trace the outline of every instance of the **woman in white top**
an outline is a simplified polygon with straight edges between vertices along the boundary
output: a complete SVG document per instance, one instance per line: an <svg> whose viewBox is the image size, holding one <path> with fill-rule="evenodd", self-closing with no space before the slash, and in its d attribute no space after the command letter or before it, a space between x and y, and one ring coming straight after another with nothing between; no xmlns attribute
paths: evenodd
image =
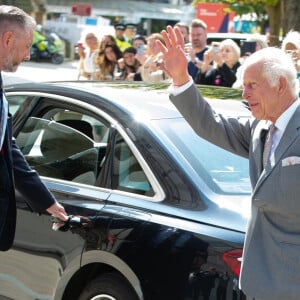
<svg viewBox="0 0 300 300"><path fill-rule="evenodd" d="M87 33L85 37L85 48L82 44L78 44L78 54L80 58L79 67L79 80L81 77L90 80L95 79L94 75L96 70L96 65L95 58L98 51L99 42L98 39L94 33Z"/></svg>

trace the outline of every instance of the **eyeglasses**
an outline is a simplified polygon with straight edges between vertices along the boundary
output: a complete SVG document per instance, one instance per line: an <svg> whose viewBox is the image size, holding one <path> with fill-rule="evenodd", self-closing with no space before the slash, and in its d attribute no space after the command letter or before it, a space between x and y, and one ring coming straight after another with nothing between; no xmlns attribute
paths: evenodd
<svg viewBox="0 0 300 300"><path fill-rule="evenodd" d="M299 50L295 50L297 49L293 50L285 50L286 53L291 55L295 54L299 54Z"/></svg>
<svg viewBox="0 0 300 300"><path fill-rule="evenodd" d="M136 56L134 54L130 54L125 56L122 58L127 59L134 58Z"/></svg>
<svg viewBox="0 0 300 300"><path fill-rule="evenodd" d="M300 51L295 49L293 50L285 50L286 54L290 56L294 62L296 62L300 59L299 58Z"/></svg>

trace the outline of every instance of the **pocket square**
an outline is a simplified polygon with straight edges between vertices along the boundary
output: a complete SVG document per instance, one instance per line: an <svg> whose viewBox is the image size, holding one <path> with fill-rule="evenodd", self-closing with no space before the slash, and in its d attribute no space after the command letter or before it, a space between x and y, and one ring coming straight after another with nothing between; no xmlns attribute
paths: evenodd
<svg viewBox="0 0 300 300"><path fill-rule="evenodd" d="M300 164L300 157L296 156L292 156L290 157L284 158L282 161L282 167L289 166L293 165Z"/></svg>

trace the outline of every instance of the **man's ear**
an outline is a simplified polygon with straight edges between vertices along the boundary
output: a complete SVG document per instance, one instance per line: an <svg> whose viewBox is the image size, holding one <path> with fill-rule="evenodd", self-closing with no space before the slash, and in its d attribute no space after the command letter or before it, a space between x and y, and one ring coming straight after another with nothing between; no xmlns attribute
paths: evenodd
<svg viewBox="0 0 300 300"><path fill-rule="evenodd" d="M284 93L288 87L288 83L286 78L282 76L279 77L278 88L278 92L280 93Z"/></svg>
<svg viewBox="0 0 300 300"><path fill-rule="evenodd" d="M13 32L12 31L9 31L5 32L2 36L2 41L3 47L8 48L12 46L13 45L13 41L15 37Z"/></svg>

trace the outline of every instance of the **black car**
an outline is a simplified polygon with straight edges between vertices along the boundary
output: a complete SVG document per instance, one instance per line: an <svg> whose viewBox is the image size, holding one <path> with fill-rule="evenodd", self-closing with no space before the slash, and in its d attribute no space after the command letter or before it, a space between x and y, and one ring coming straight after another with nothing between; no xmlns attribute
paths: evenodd
<svg viewBox="0 0 300 300"><path fill-rule="evenodd" d="M70 221L56 231L52 228L54 220L47 213L40 215L33 214L20 194L17 195L18 218L15 242L11 251L0 253L0 299L29 300L137 300L167 300L232 299L233 295L243 296L232 283L238 279L246 224L248 219L251 188L248 175L248 161L221 149L197 136L169 100L167 85L161 85L87 82L28 83L13 85L6 88L6 93L14 119L14 134L16 141L32 168L39 172L47 186L70 215ZM240 100L240 91L213 87L199 87L216 110L228 115L248 118L250 113ZM219 100L223 97L234 100Z"/></svg>

